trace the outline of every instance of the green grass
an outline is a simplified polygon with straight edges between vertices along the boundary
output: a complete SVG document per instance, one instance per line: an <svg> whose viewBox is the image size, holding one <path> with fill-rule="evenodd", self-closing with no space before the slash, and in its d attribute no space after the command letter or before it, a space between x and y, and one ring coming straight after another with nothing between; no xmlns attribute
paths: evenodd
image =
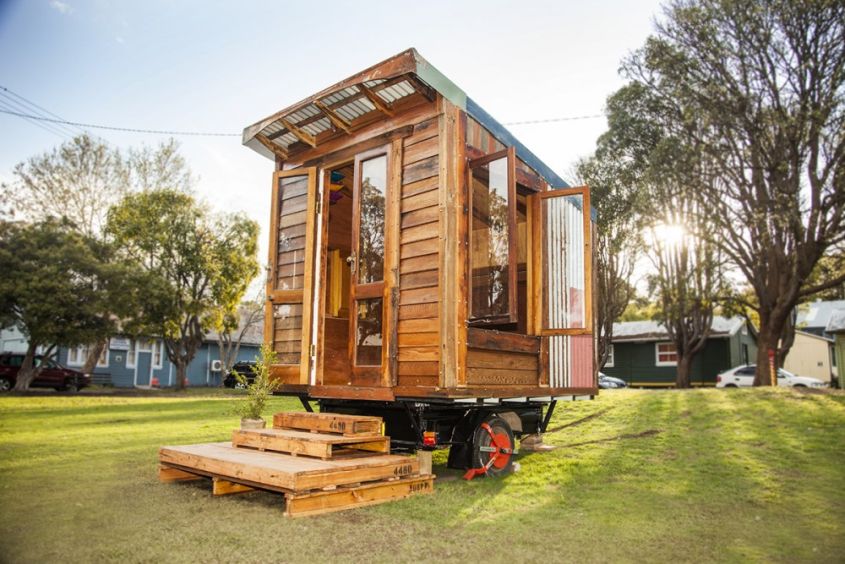
<svg viewBox="0 0 845 564"><path fill-rule="evenodd" d="M551 453L520 455L521 471L504 479L464 481L443 466L446 458L438 452L434 470L444 478L436 482L435 494L353 511L297 520L282 518L282 497L262 492L213 499L207 481L176 484L157 483L157 449L160 445L225 440L237 420L231 410L231 393L192 391L188 394L150 397L33 396L0 398L0 562L90 561L334 561L490 561L841 561L845 552L845 395L800 393L787 390L620 391L602 394L595 402L561 403L551 426L559 426L610 407L602 416L548 435L546 441L561 447ZM657 434L577 446L572 444L649 431L660 430ZM299 407L295 400L274 398L266 413Z"/></svg>

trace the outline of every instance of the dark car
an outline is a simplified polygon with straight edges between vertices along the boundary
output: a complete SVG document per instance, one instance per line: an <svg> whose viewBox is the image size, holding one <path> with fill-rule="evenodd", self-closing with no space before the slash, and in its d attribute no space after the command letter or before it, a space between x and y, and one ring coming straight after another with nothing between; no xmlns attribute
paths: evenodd
<svg viewBox="0 0 845 564"><path fill-rule="evenodd" d="M627 383L623 380L619 378L609 376L600 372L599 373L599 389L608 389L623 388L627 387Z"/></svg>
<svg viewBox="0 0 845 564"><path fill-rule="evenodd" d="M30 387L53 388L59 391L76 391L90 385L91 377L82 373L62 366L53 360L39 355L34 358L35 366L40 367L40 371L35 379L31 382ZM0 358L0 391L7 391L14 387L18 372L23 362L25 354L20 353L1 353Z"/></svg>
<svg viewBox="0 0 845 564"><path fill-rule="evenodd" d="M235 371L246 379L248 384L252 384L255 378L255 372L257 364L255 361L241 361L233 365L232 369L228 371L223 381L223 385L228 388L242 387L235 376Z"/></svg>

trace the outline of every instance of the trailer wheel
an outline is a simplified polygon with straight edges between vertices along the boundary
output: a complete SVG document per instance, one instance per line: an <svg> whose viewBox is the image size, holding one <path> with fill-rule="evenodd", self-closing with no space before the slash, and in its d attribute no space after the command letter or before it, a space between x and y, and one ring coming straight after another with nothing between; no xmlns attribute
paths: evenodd
<svg viewBox="0 0 845 564"><path fill-rule="evenodd" d="M513 431L507 421L496 415L489 415L474 431L471 447L472 451L472 468L478 469L486 468L486 474L493 477L501 476L512 472L514 447L515 443Z"/></svg>

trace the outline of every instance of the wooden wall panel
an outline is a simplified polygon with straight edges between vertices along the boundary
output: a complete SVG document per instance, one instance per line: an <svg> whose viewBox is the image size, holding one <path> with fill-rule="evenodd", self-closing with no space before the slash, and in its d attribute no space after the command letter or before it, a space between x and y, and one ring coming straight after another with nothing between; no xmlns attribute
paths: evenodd
<svg viewBox="0 0 845 564"><path fill-rule="evenodd" d="M415 125L412 133L403 140L402 183L400 209L399 318L397 327L398 337L398 385L433 387L438 384L439 350L439 216L438 212L440 141L438 133L438 117Z"/></svg>
<svg viewBox="0 0 845 564"><path fill-rule="evenodd" d="M537 386L539 378L539 355L477 349L468 349L467 354L467 385L512 385Z"/></svg>

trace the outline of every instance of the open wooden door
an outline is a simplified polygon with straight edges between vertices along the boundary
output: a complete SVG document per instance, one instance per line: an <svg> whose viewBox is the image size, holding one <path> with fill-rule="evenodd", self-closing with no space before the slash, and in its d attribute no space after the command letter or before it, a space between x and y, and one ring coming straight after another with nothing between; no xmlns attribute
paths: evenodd
<svg viewBox="0 0 845 564"><path fill-rule="evenodd" d="M317 195L316 168L311 167L274 172L270 228L269 270L267 281L264 339L278 355L271 374L289 385L307 385L309 381L312 333L311 329Z"/></svg>
<svg viewBox="0 0 845 564"><path fill-rule="evenodd" d="M534 285L539 291L535 293L534 326L543 338L548 360L546 383L552 388L594 388L592 318L592 268L590 202L589 188L585 187L552 190L535 195L534 205L534 238L537 243L534 247L535 278Z"/></svg>

